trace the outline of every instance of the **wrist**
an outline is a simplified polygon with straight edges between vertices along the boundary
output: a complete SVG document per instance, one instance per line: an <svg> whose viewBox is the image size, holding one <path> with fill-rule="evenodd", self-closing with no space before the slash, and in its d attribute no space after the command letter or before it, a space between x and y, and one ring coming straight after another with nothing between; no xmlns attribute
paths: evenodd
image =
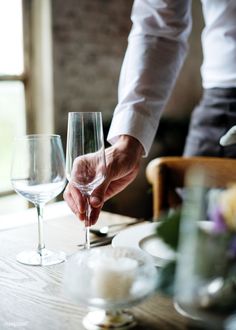
<svg viewBox="0 0 236 330"><path fill-rule="evenodd" d="M139 158L141 158L144 153L144 150L142 145L137 139L132 136L128 135L120 135L118 139L115 144L118 148L124 150L122 151L127 151L132 154L133 153Z"/></svg>

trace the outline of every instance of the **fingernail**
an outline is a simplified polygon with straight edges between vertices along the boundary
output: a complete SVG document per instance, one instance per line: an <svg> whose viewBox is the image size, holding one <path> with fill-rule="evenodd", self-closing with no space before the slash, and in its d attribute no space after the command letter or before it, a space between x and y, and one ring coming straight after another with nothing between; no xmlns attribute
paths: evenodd
<svg viewBox="0 0 236 330"><path fill-rule="evenodd" d="M93 196L92 196L90 200L90 204L91 203L93 207L99 207L101 204L101 199L97 197Z"/></svg>

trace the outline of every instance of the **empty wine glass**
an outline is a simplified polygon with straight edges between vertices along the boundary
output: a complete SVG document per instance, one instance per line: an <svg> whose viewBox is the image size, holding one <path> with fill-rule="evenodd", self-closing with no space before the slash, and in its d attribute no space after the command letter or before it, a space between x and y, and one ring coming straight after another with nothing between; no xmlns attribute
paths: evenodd
<svg viewBox="0 0 236 330"><path fill-rule="evenodd" d="M65 260L65 252L56 252L50 251L45 248L43 233L43 209L46 203L58 195L63 190L66 181L65 174L65 163L61 140L59 135L41 134L34 134L28 135L15 139L11 172L11 180L14 190L19 194L34 204L37 210L38 218L38 248L34 251L24 251L17 255L17 260L24 264L45 266L59 263Z"/></svg>
<svg viewBox="0 0 236 330"><path fill-rule="evenodd" d="M89 231L90 225L90 197L93 190L99 186L104 180L106 171L105 156L102 121L102 114L99 112L70 112L68 119L67 145L66 162L66 168L67 178L81 193L86 203L85 226L85 248L90 248L90 243Z"/></svg>

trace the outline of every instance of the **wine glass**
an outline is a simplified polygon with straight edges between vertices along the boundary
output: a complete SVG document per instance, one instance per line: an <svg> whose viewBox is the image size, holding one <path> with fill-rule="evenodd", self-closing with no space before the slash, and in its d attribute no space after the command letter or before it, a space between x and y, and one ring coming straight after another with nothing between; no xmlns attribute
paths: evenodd
<svg viewBox="0 0 236 330"><path fill-rule="evenodd" d="M141 302L155 292L157 286L158 274L152 258L150 256L139 249L122 247L113 248L107 247L80 251L69 258L65 266L64 283L65 290L69 297L77 303L84 304L85 306L93 308L83 319L83 324L86 329L109 329L118 330L129 329L137 324L131 312L125 309Z"/></svg>
<svg viewBox="0 0 236 330"><path fill-rule="evenodd" d="M90 222L90 197L93 190L99 186L104 181L106 170L102 120L102 114L99 112L70 112L68 118L67 146L66 159L66 168L67 178L71 184L79 190L83 197L86 203L85 222L85 248L90 248L90 233L89 229L91 225Z"/></svg>
<svg viewBox="0 0 236 330"><path fill-rule="evenodd" d="M188 177L188 185L186 189L185 199L181 219L179 243L177 258L177 267L175 279L175 287L174 304L177 311L202 327L209 329L223 329L227 320L235 311L236 302L235 291L235 275L236 271L235 262L231 249L231 239L229 233L223 234L216 228L213 221L202 221L206 216L206 205L209 210L209 199L209 193L216 193L216 191L210 191L203 186L208 173L198 172L194 172L194 177Z"/></svg>
<svg viewBox="0 0 236 330"><path fill-rule="evenodd" d="M227 278L226 274L227 268L227 248L225 242L212 236L212 232L211 223L203 223L199 222L196 226L190 226L184 234L189 236L184 242L188 241L188 244L183 243L179 256L175 286L176 290L175 294L174 303L176 310L181 314L201 326L212 329L219 330L224 329L224 325L227 320L235 311L235 278ZM191 247L189 245L192 238Z"/></svg>
<svg viewBox="0 0 236 330"><path fill-rule="evenodd" d="M38 248L34 251L24 251L17 255L17 260L21 263L29 265L38 265L42 266L56 264L65 260L65 253L49 251L45 247L43 231L43 210L46 203L58 195L63 190L66 181L65 174L65 162L60 135L46 134L34 134L21 137L15 139L11 171L11 182L13 187L16 192L34 204L37 210L38 220Z"/></svg>

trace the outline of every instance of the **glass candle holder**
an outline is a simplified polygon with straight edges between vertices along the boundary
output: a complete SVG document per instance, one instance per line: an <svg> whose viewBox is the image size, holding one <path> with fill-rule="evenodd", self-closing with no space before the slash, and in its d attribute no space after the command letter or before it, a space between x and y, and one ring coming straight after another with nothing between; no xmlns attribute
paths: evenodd
<svg viewBox="0 0 236 330"><path fill-rule="evenodd" d="M157 270L154 265L152 260L148 255L137 249L129 248L112 248L102 248L94 250L84 250L76 254L68 260L65 270L65 289L69 296L76 302L96 309L90 312L83 318L83 324L86 329L128 329L133 327L136 323L132 314L128 311L124 311L124 308L130 307L142 301L154 292L157 284Z"/></svg>

